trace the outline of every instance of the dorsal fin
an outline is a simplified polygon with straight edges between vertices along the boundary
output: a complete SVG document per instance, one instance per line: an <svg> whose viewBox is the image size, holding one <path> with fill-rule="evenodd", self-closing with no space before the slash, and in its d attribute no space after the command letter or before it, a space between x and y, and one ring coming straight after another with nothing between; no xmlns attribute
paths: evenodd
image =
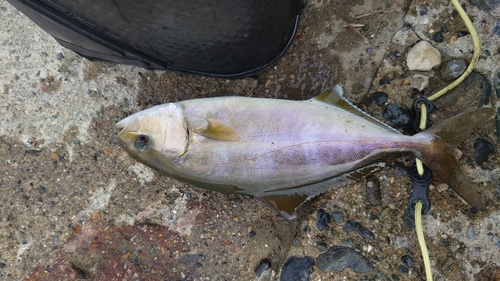
<svg viewBox="0 0 500 281"><path fill-rule="evenodd" d="M321 93L308 101L321 104L327 103L326 104L342 109L362 118L390 132L400 132L395 129L380 121L366 113L357 107L348 100L343 96L343 90L340 85L336 85L330 89L325 91Z"/></svg>
<svg viewBox="0 0 500 281"><path fill-rule="evenodd" d="M203 128L197 129L196 128L195 132L207 138L223 141L234 142L239 141L240 137L236 131L230 127L219 120L213 119L207 119L207 126Z"/></svg>

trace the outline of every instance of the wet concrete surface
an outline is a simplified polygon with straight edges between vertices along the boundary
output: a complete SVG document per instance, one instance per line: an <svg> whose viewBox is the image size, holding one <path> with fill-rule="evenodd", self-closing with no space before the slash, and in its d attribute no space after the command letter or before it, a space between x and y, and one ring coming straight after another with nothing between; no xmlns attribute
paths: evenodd
<svg viewBox="0 0 500 281"><path fill-rule="evenodd" d="M428 76L429 84L422 94L429 95L449 83L440 78L438 69L422 73L408 71L404 57L418 40L427 40L440 50L444 61L450 58L471 59L470 36L456 37L465 28L447 1L432 3L421 1L310 1L301 21L297 39L287 54L272 68L257 76L240 79L219 79L146 70L134 67L89 61L58 45L54 40L6 2L0 0L0 90L0 279L5 280L279 280L282 267L291 256L317 258L322 250L317 245L350 247L361 253L375 268L371 273L357 273L351 270L323 272L315 265L310 280L420 280L425 276L414 230L406 228L402 217L411 192L410 183L404 171L409 159L401 157L395 164L372 175L379 181L381 194L374 200L366 195L366 180L324 194L300 207L298 219L291 221L281 218L256 199L205 191L158 174L129 157L116 141L114 124L126 116L153 105L193 98L234 95L305 100L336 84L343 85L347 98L381 121L384 105L391 103L411 109L413 99L420 95L411 79L415 75ZM488 212L476 213L436 177L429 193L433 208L423 221L436 280L494 280L500 276L500 248L493 239L500 234L500 182L498 133L492 120L477 130L458 147L463 153L459 164L488 203ZM500 8L484 11L466 2L465 6L480 34L483 49L475 72L462 85L436 101L437 111L430 117L437 122L478 104L500 107L493 90L488 96L487 82L492 83L500 64L500 37L493 32L500 15ZM474 143L478 138L486 139L496 149L481 166L475 162ZM343 223L331 221L321 232L315 225L319 208L330 214L335 212L343 214ZM346 220L357 222L374 234L374 240L343 230ZM387 93L387 103L380 106L369 102L371 94L378 91ZM342 25L342 21L363 24L359 29L370 42ZM255 270L263 259L268 259L271 268L257 278ZM402 256L413 256L415 265L407 270L400 269ZM433 35L439 30L443 31L444 42L432 42ZM379 11L359 19L354 17Z"/></svg>

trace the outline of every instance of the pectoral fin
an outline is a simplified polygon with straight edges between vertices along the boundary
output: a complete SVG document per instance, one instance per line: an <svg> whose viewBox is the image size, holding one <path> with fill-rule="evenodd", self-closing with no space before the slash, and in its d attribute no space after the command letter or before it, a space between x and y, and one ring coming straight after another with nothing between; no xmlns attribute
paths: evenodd
<svg viewBox="0 0 500 281"><path fill-rule="evenodd" d="M195 132L207 138L223 141L234 142L239 141L240 137L236 131L227 125L220 121L215 119L207 119L207 126L203 128L195 130Z"/></svg>
<svg viewBox="0 0 500 281"><path fill-rule="evenodd" d="M310 197L307 195L303 195L293 194L291 195L272 195L258 198L261 200L272 209L276 211L286 218L290 220L294 219L296 216L296 208L306 201Z"/></svg>

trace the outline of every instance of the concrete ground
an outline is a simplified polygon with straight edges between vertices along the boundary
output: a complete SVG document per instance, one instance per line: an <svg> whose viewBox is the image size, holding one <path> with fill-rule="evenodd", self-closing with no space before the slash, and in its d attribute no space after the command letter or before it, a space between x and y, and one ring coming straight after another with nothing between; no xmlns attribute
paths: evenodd
<svg viewBox="0 0 500 281"><path fill-rule="evenodd" d="M382 121L382 107L369 102L372 92L381 91L388 93L388 102L409 108L421 80L430 81L424 92L429 95L450 82L441 80L439 67L427 72L409 71L406 66L406 54L417 41L427 40L440 50L443 61L455 58L470 60L472 49L469 36L457 36L465 27L448 1L341 1L311 0L302 18L298 37L289 51L274 67L255 77L229 80L151 71L135 67L89 61L64 48L4 0L0 2L0 280L279 280L282 266L290 256L317 258L321 251L316 245L320 242L329 246L348 245L358 250L374 265L374 272L362 274L350 270L322 272L314 265L310 280L422 280L423 265L414 230L405 227L403 216L411 189L403 162L373 174L381 186L381 195L374 199L365 193L366 179L325 194L299 208L299 217L291 222L281 218L256 199L205 191L160 175L130 158L117 142L114 124L124 117L153 105L192 98L234 95L292 99L307 99L336 84L343 84L347 98ZM430 194L433 210L423 221L436 280L500 280L500 182L498 125L491 121L480 128L459 146L463 154L459 161L462 169L488 203L488 211L476 213L436 177ZM431 117L437 122L482 102L489 106L500 107L495 85L500 65L500 8L485 10L464 2L482 41L481 58L470 79L435 104L441 109ZM331 223L321 232L315 227L318 208L342 213L344 218L359 222L374 233L375 241L343 230L343 224ZM485 139L494 149L482 166L476 163L474 145L478 139ZM368 44L354 31L342 25L341 20L366 25L359 30L368 38ZM253 271L266 258L272 266L259 279ZM401 256L414 257L415 266L407 270L401 269ZM444 34L443 42L434 42L433 37L438 30ZM354 16L380 11L361 18Z"/></svg>

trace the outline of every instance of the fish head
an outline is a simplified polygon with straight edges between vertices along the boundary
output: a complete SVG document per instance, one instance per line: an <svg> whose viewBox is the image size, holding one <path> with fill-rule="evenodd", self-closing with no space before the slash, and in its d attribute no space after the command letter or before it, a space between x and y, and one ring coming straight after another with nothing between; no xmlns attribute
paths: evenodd
<svg viewBox="0 0 500 281"><path fill-rule="evenodd" d="M187 148L189 135L187 123L183 114L183 110L180 105L173 103L159 105L132 115L123 119L116 124L116 128L120 130L117 136L118 141L130 155L140 162L158 169L172 162L175 158L179 157L185 153Z"/></svg>

